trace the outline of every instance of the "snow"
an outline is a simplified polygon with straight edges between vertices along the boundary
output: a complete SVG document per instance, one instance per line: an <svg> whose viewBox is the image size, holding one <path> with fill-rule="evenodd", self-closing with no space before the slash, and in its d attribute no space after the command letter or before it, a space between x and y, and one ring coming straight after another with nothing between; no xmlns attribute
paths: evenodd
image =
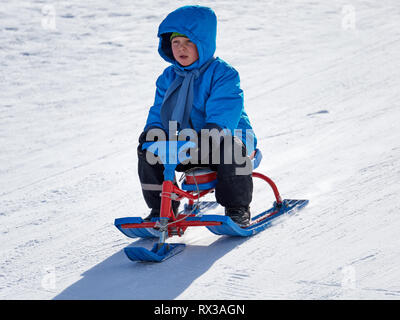
<svg viewBox="0 0 400 320"><path fill-rule="evenodd" d="M2 1L0 12L0 299L400 299L399 183L400 173L400 79L400 7L397 0L320 2L308 0L282 1L196 1L214 9L219 19L217 55L232 64L240 72L247 110L257 135L264 158L258 170L273 178L284 198L306 198L311 202L304 210L250 239L235 239L217 236L202 228L192 229L176 241L188 244L184 252L160 264L133 263L124 256L123 248L130 244L151 247L151 241L128 239L113 226L115 217L146 216L148 210L142 198L136 170L136 145L154 95L155 80L166 66L157 53L156 28L167 13L189 2L183 1L34 1ZM272 193L257 184L252 209L273 204Z"/></svg>

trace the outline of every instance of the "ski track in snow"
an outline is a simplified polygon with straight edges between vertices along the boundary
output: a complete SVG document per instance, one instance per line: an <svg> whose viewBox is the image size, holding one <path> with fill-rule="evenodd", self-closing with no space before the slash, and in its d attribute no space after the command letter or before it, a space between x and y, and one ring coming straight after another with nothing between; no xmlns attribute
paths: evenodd
<svg viewBox="0 0 400 320"><path fill-rule="evenodd" d="M157 54L157 27L165 15L186 2L156 0L143 3L121 0L108 3L93 1L58 1L2 2L0 14L0 212L0 299L400 299L399 240L400 142L400 80L400 8L397 0L323 3L301 0L284 3L277 1L197 1L213 8L219 17L217 55L229 62L240 72L247 110L257 135L264 157L259 170L275 181L284 198L310 198L310 204L302 211L250 239L235 239L215 236L203 228L193 229L174 241L188 244L184 252L160 264L132 263L124 256L123 248L128 245L152 246L152 241L127 239L113 226L114 218L147 214L136 171L136 143L153 100L155 80L166 65ZM256 182L252 212L272 204L272 192ZM349 3L355 14L355 29L346 29L342 25ZM56 29L43 28L44 13L54 8Z"/></svg>

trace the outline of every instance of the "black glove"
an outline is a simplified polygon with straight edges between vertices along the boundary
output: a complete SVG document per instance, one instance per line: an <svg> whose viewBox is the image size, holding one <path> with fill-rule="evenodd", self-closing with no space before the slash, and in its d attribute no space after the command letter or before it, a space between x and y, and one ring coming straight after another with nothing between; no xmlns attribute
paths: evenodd
<svg viewBox="0 0 400 320"><path fill-rule="evenodd" d="M139 156L143 156L145 154L145 150L142 149L145 142L164 141L168 139L166 132L162 129L158 127L151 127L149 128L148 128L140 134L138 141L139 143L137 150Z"/></svg>

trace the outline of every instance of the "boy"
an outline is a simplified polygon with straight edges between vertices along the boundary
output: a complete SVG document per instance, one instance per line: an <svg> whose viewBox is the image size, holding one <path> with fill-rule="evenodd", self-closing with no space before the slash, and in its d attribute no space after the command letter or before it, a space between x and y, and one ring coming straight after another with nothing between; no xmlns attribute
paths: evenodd
<svg viewBox="0 0 400 320"><path fill-rule="evenodd" d="M168 138L170 122L176 121L178 131L189 128L198 133L203 129L216 130L222 134L212 141L217 147L220 161L218 163L210 161L208 166L217 172L218 182L215 189L216 199L218 203L225 207L225 214L243 228L250 223L250 211L249 206L252 199L253 185L251 171L247 170L246 174L237 174L239 168L243 168L244 163L240 163L233 154L233 149L240 150L247 158L256 147L256 139L243 105L243 94L238 73L233 67L219 58L213 58L216 47L216 34L217 20L215 14L210 8L199 6L184 6L170 13L161 23L158 30L159 44L158 51L162 58L171 64L158 79L154 105L150 108L145 128L139 139L138 156L138 171L144 198L151 211L145 221L160 215L160 193L163 180L163 164L150 164L146 159L146 152L141 149L151 129L163 130ZM188 165L178 165L176 171L184 171L198 165L192 163ZM243 135L239 138L233 135L235 129L242 129ZM176 214L179 203L173 202L173 209ZM202 147L200 142L198 150L199 155Z"/></svg>

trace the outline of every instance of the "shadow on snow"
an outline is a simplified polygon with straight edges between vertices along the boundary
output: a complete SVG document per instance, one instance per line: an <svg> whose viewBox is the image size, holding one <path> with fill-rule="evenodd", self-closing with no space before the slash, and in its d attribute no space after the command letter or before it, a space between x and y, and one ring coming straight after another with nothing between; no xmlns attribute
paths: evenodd
<svg viewBox="0 0 400 320"><path fill-rule="evenodd" d="M246 240L245 238L220 237L209 246L187 245L183 252L161 263L132 262L127 258L122 250L113 255L84 273L83 278L67 288L53 299L114 299L171 300L176 298L189 287L191 283L203 274L220 258ZM151 249L153 241L141 239L130 245L141 246Z"/></svg>

